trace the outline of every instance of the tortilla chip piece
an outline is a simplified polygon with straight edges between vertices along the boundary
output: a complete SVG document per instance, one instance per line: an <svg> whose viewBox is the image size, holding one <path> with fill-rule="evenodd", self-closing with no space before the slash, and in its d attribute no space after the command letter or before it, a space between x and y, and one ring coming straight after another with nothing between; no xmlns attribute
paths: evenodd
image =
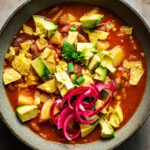
<svg viewBox="0 0 150 150"><path fill-rule="evenodd" d="M114 27L115 29L115 23L110 21L108 21L105 26L106 26L107 31L109 31L113 29Z"/></svg>
<svg viewBox="0 0 150 150"><path fill-rule="evenodd" d="M13 82L18 80L22 77L21 74L20 74L12 68L7 68L9 69L5 69L4 72L3 76L4 84L6 85Z"/></svg>
<svg viewBox="0 0 150 150"><path fill-rule="evenodd" d="M14 69L18 71L19 73L23 75L28 76L30 68L30 64L31 60L25 57L24 54L20 54L19 56L15 56L14 60L12 61L12 65Z"/></svg>
<svg viewBox="0 0 150 150"><path fill-rule="evenodd" d="M65 40L67 41L71 44L74 44L77 39L78 32L73 32L69 31L68 38Z"/></svg>
<svg viewBox="0 0 150 150"><path fill-rule="evenodd" d="M15 52L14 47L9 47L9 53L6 54L5 57L7 60L12 61L15 55Z"/></svg>
<svg viewBox="0 0 150 150"><path fill-rule="evenodd" d="M106 40L109 34L108 32L97 30L92 31L84 30L84 32L88 34L89 38L91 43L95 43L99 40Z"/></svg>
<svg viewBox="0 0 150 150"><path fill-rule="evenodd" d="M44 49L48 44L47 40L41 37L35 41L37 42L36 43L40 51Z"/></svg>
<svg viewBox="0 0 150 150"><path fill-rule="evenodd" d="M29 51L30 47L33 42L29 41L21 43L20 42L21 49L20 50L20 54L25 54Z"/></svg>
<svg viewBox="0 0 150 150"><path fill-rule="evenodd" d="M123 64L123 68L124 66L125 68L130 69L130 78L129 83L132 85L137 85L141 78L144 73L144 70L142 66L142 62L140 61L136 61L128 62L126 59Z"/></svg>
<svg viewBox="0 0 150 150"><path fill-rule="evenodd" d="M29 35L32 35L33 33L33 29L30 27L24 24L23 25L23 32Z"/></svg>
<svg viewBox="0 0 150 150"><path fill-rule="evenodd" d="M48 57L51 51L51 49L49 48L45 48L42 54L42 57L45 59Z"/></svg>
<svg viewBox="0 0 150 150"><path fill-rule="evenodd" d="M127 35L131 35L133 31L133 27L121 27L120 30L120 32L126 34Z"/></svg>

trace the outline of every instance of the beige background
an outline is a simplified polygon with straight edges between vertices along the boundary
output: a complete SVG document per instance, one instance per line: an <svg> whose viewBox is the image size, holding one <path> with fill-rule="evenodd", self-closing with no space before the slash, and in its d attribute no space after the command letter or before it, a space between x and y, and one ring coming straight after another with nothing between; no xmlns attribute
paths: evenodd
<svg viewBox="0 0 150 150"><path fill-rule="evenodd" d="M139 130L135 136L131 138L128 142L122 145L118 150L150 150L150 117L149 117L144 126ZM0 149L3 150L11 150L15 148L15 150L19 149L26 150L28 149L18 141L10 134L8 130L5 126L0 119ZM10 14L19 6L24 2L27 0L0 0L0 29ZM124 0L127 2L139 12L143 17L149 26L150 26L150 0Z"/></svg>
<svg viewBox="0 0 150 150"><path fill-rule="evenodd" d="M0 0L0 27L1 27L9 15L19 6L24 2L27 0ZM150 0L124 0L127 2L139 12L144 18L149 25L150 27Z"/></svg>

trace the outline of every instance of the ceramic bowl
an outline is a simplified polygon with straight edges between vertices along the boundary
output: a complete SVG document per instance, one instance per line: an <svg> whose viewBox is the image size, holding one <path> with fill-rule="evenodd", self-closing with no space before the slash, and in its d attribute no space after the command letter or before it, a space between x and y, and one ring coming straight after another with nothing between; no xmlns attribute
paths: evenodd
<svg viewBox="0 0 150 150"><path fill-rule="evenodd" d="M23 4L11 15L2 28L0 34L0 66L0 108L1 116L3 120L16 137L24 143L34 149L49 150L70 150L68 149L77 150L100 150L98 149L104 150L113 149L117 147L125 141L139 129L148 116L150 111L150 91L149 93L150 85L150 31L147 25L139 14L125 2L120 0L91 0L93 1L85 0L28 0ZM29 129L27 127L20 123L12 109L6 96L2 79L3 69L3 65L4 57L13 38L15 34L23 23L32 15L41 10L50 6L65 2L81 2L79 1L90 3L96 5L101 6L108 9L117 15L125 21L131 26L134 27L134 31L140 42L144 50L146 57L148 73L147 78L147 83L145 93L143 97L142 101L135 114L125 126L116 133L116 137L114 139L106 140L102 140L91 143L85 144L70 145L47 141L41 138L35 134Z"/></svg>

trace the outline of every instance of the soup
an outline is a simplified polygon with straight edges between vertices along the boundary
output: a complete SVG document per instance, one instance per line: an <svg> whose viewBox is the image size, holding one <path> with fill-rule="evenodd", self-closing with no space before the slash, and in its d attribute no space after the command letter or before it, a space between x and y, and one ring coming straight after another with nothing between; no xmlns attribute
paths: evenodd
<svg viewBox="0 0 150 150"><path fill-rule="evenodd" d="M34 132L46 140L54 141L62 143L76 144L80 143L82 144L92 142L102 138L109 140L114 137L115 131L123 127L133 115L141 101L143 96L146 84L146 63L144 53L139 41L134 34L134 29L127 24L111 12L105 9L95 6L83 3L65 3L41 11L34 15L23 24L14 38L5 57L3 78L7 96L16 114L22 123L28 127Z"/></svg>

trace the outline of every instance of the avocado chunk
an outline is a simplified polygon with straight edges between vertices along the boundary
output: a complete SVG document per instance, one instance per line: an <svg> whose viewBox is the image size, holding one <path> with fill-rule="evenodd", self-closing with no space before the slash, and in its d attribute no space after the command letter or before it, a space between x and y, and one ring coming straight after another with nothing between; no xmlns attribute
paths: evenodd
<svg viewBox="0 0 150 150"><path fill-rule="evenodd" d="M105 50L100 53L101 61L101 66L105 67L110 71L113 73L117 70L116 69L113 65L113 58L114 58L111 53L110 51Z"/></svg>
<svg viewBox="0 0 150 150"><path fill-rule="evenodd" d="M110 114L110 118L109 121L111 125L115 128L119 128L121 123L123 122L123 113L121 108L120 105L117 104L115 107L115 109L113 109L113 111L111 115Z"/></svg>
<svg viewBox="0 0 150 150"><path fill-rule="evenodd" d="M77 52L81 53L83 50L88 50L94 53L98 52L97 51L96 46L96 44L90 43L86 43L78 42L77 45Z"/></svg>
<svg viewBox="0 0 150 150"><path fill-rule="evenodd" d="M103 82L105 81L107 74L107 69L104 67L98 66L100 67L96 68L95 73L93 76L93 79L99 80Z"/></svg>
<svg viewBox="0 0 150 150"><path fill-rule="evenodd" d="M95 108L96 110L103 105L104 101L99 99L98 99L95 104ZM106 107L104 108L99 112L106 115L108 113Z"/></svg>
<svg viewBox="0 0 150 150"><path fill-rule="evenodd" d="M49 39L51 35L54 34L55 30L56 32L57 27L54 23L44 19L43 17L37 15L33 15L33 17L35 24L36 30L34 34L35 35L43 37L48 37Z"/></svg>
<svg viewBox="0 0 150 150"><path fill-rule="evenodd" d="M83 65L84 64L86 66L88 66L90 60L94 54L88 50L86 49L82 51L80 55L80 59Z"/></svg>
<svg viewBox="0 0 150 150"><path fill-rule="evenodd" d="M100 63L101 58L100 57L98 53L96 54L95 54L89 63L88 69L90 70L94 70Z"/></svg>
<svg viewBox="0 0 150 150"><path fill-rule="evenodd" d="M21 122L25 122L34 118L38 115L38 106L32 105L25 105L17 107L16 112L18 116L21 121Z"/></svg>
<svg viewBox="0 0 150 150"><path fill-rule="evenodd" d="M65 96L63 95L67 94L67 92L74 88L74 87L73 83L72 83L70 78L66 72L64 71L60 72L55 73L55 77L57 82L56 83L57 86L61 94L61 96Z"/></svg>
<svg viewBox="0 0 150 150"><path fill-rule="evenodd" d="M113 138L114 136L114 130L112 126L111 125L104 116L100 116L99 122L100 124L101 129L101 133L100 133L102 138Z"/></svg>
<svg viewBox="0 0 150 150"><path fill-rule="evenodd" d="M93 124L84 124L80 123L81 135L81 137L84 137L90 134L96 127L99 123L99 121L97 121Z"/></svg>
<svg viewBox="0 0 150 150"><path fill-rule="evenodd" d="M32 61L31 63L33 67L41 79L45 81L46 80L47 80L52 77L52 74L47 65L45 61L42 56L39 56L39 57Z"/></svg>
<svg viewBox="0 0 150 150"><path fill-rule="evenodd" d="M87 15L80 18L80 22L82 23L82 28L85 29L93 29L101 20L104 16L105 15L97 14L89 14L91 15Z"/></svg>

